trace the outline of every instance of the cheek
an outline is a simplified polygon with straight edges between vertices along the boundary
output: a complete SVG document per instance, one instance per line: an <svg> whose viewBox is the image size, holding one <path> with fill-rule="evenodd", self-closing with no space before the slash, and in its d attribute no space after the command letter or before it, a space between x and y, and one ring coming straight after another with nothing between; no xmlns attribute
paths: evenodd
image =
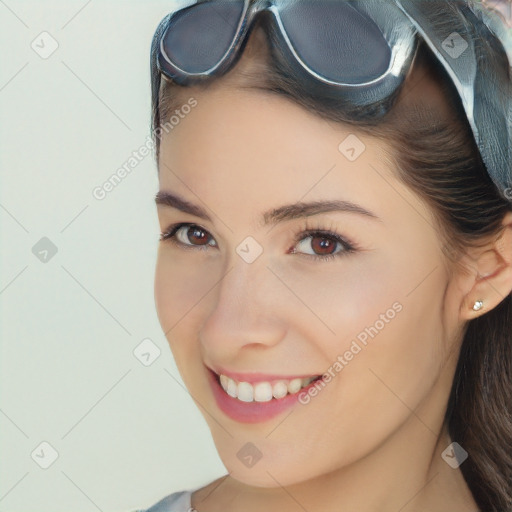
<svg viewBox="0 0 512 512"><path fill-rule="evenodd" d="M326 294L323 308L319 296L315 305L327 318L336 335L322 336L317 322L302 322L302 327L309 340L314 340L316 349L322 351L333 376L325 389L320 391L300 413L316 417L316 422L326 426L320 434L314 429L308 433L312 443L319 446L329 438L332 460L348 462L364 456L410 418L414 421L412 410L422 417L421 405L436 382L444 363L440 349L442 344L441 309L443 283L441 274L433 276L412 294L407 295L411 290L406 280L398 282L389 272L383 274L379 271L374 273L370 272L355 279L339 276L336 283L326 281L322 289ZM276 431L273 435L285 444L290 433ZM332 289L338 289L336 301L330 295ZM301 421L308 426L308 420L305 416ZM301 439L291 439L299 444Z"/></svg>
<svg viewBox="0 0 512 512"><path fill-rule="evenodd" d="M379 410L388 417L390 409L400 413L407 411L392 392L399 392L404 401L414 407L433 385L444 363L447 335L443 330L443 293L447 278L440 269L428 275L433 268L429 260L417 260L415 266L403 260L377 257L370 261L345 263L331 273L319 271L315 278L295 275L294 291L322 321L311 315L295 314L294 327L300 329L305 338L314 342L317 351L322 353L327 366L338 378L332 380L339 383L340 403L345 408L368 412ZM342 364L334 366L340 355L343 359Z"/></svg>
<svg viewBox="0 0 512 512"><path fill-rule="evenodd" d="M365 437L376 439L395 428L410 415L430 392L442 369L445 361L445 335L442 324L443 292L445 286L444 275L440 272L434 273L417 288L411 292L417 284L415 271L408 272L405 266L403 272L394 271L370 273L358 280L359 286L351 279L345 281L347 296L341 305L338 300L336 313L338 320L334 327L340 340L326 348L333 363L340 354L346 362L335 378L340 407L340 416L346 410L354 411L351 424L344 434L356 443Z"/></svg>
<svg viewBox="0 0 512 512"><path fill-rule="evenodd" d="M200 309L199 303L214 286L218 278L218 271L212 271L208 264L202 265L199 256L195 255L179 254L175 251L170 251L168 247L162 246L159 249L156 263L154 288L157 313L164 332L170 330L174 334L185 326L190 325L192 320Z"/></svg>
<svg viewBox="0 0 512 512"><path fill-rule="evenodd" d="M197 339L198 326L200 321L200 300L206 295L213 285L213 280L198 270L197 265L186 261L182 258L169 255L168 247L159 247L155 270L154 295L157 314L163 332L169 344L175 363L184 382L189 389L195 389L195 382L191 372L200 358L198 343L193 342Z"/></svg>
<svg viewBox="0 0 512 512"><path fill-rule="evenodd" d="M324 339L319 344L327 349L331 346L335 350L344 349L344 341L348 341L360 333L364 336L364 330L380 319L380 315L389 311L388 316L394 318L398 302L402 300L407 290L406 277L402 275L398 278L392 273L383 258L378 256L369 258L348 256L344 261L297 267L282 268L278 270L283 279L293 290L304 306L296 301L294 303L295 315L290 317L290 322L304 326L308 333L306 338L314 340ZM304 305L311 311L310 315Z"/></svg>
<svg viewBox="0 0 512 512"><path fill-rule="evenodd" d="M432 393L445 362L439 349L441 342L441 333L438 307L425 311L424 306L430 304L426 296L418 296L414 299L403 298L400 302L403 308L387 323L377 324L372 317L361 332L365 334L364 344L354 337L343 342L345 351L339 349L335 354L343 354L345 361L357 345L357 352L335 378L337 406L335 411L330 413L341 418L347 418L345 411L351 411L350 419L343 423L338 433L345 441L345 445L353 457L357 457L357 452L351 452L349 447L363 447L367 450L374 448L380 441L410 419L413 423L425 416L426 428L435 426L428 424L432 416L425 412L434 406L439 391Z"/></svg>
<svg viewBox="0 0 512 512"><path fill-rule="evenodd" d="M335 350L345 349L355 337L363 342L369 339L388 339L384 335L393 326L400 331L400 336L396 333L388 349L410 347L412 342L421 335L431 332L431 344L439 340L437 329L442 317L443 292L446 278L431 246L423 239L416 241L417 248L397 251L392 243L374 252L349 256L337 263L333 263L330 272L328 263L306 273L295 272L290 278L294 283L294 289L304 302L310 306L334 332L328 338L336 340Z"/></svg>

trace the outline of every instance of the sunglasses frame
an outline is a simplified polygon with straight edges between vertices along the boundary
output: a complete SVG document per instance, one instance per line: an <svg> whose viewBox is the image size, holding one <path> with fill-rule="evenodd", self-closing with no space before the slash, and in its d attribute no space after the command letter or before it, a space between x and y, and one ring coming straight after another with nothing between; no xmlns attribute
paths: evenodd
<svg viewBox="0 0 512 512"><path fill-rule="evenodd" d="M294 69L297 73L304 72L312 78L314 84L322 84L340 91L343 96L357 104L365 104L376 102L392 95L403 82L416 54L418 39L414 28L400 8L393 3L376 0L365 2L344 0L363 16L367 16L380 30L390 49L390 61L385 72L378 77L369 81L360 83L348 83L332 80L320 74L301 58L291 41L281 17L281 11L296 0L239 0L243 7L233 40L219 61L208 70L198 73L191 73L182 69L171 60L166 53L164 41L168 30L172 28L172 20L184 10L206 3L215 4L215 0L199 0L189 5L172 11L165 20L165 28L157 35L157 66L159 71L172 80L182 85L190 85L207 79L213 75L221 75L227 72L238 60L248 39L255 22L263 12L268 12L271 17L270 27L273 34L273 41L277 42L276 48L285 63L292 61L296 65ZM341 0L330 0L338 4Z"/></svg>

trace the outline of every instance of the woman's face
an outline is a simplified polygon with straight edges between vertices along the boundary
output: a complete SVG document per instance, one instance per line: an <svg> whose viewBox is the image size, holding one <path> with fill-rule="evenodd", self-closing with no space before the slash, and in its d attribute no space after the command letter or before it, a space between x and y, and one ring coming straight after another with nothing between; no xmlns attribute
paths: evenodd
<svg viewBox="0 0 512 512"><path fill-rule="evenodd" d="M351 464L390 445L391 439L402 439L395 448L413 453L424 443L432 443L440 429L456 361L455 340L460 325L458 288L452 284L443 262L440 238L427 207L395 177L384 143L318 117L277 95L219 87L191 94L198 103L162 140L159 165L160 193L170 193L197 209L191 214L165 204L157 205L161 232L178 223L186 224L171 238L160 242L155 280L155 297L158 316L185 384L209 424L218 452L233 478L251 485L274 487L299 482ZM267 402L247 402L254 391L261 401L287 390L287 379L324 375L325 379L297 393ZM243 400L229 396L212 377L211 369L254 385L235 386ZM304 206L315 203L341 203L315 207Z"/></svg>

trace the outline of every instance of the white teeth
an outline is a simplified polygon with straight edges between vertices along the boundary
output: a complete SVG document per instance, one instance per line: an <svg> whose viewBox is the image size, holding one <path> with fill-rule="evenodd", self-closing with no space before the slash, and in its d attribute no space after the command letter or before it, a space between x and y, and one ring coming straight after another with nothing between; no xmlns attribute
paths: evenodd
<svg viewBox="0 0 512 512"><path fill-rule="evenodd" d="M267 402L271 400L273 395L272 388L271 384L267 382L261 382L254 385L254 400L258 402Z"/></svg>
<svg viewBox="0 0 512 512"><path fill-rule="evenodd" d="M294 394L304 387L310 384L317 377L310 377L302 379L298 378L287 381L277 381L272 384L269 382L261 382L254 384L243 382L238 383L232 379L224 375L220 375L220 382L221 386L227 394L244 402L267 402L273 399L279 399L284 397L288 394Z"/></svg>
<svg viewBox="0 0 512 512"><path fill-rule="evenodd" d="M226 392L232 397L236 398L237 397L237 393L238 387L234 380L228 378L227 387Z"/></svg>
<svg viewBox="0 0 512 512"><path fill-rule="evenodd" d="M302 379L297 378L292 380L288 383L288 393L293 394L297 392L301 389L302 385Z"/></svg>
<svg viewBox="0 0 512 512"><path fill-rule="evenodd" d="M242 382L238 384L238 399L245 402L253 402L254 390L253 386L249 383L245 382Z"/></svg>
<svg viewBox="0 0 512 512"><path fill-rule="evenodd" d="M277 399L282 398L288 394L288 388L286 383L282 381L281 381L274 384L273 389L273 397Z"/></svg>

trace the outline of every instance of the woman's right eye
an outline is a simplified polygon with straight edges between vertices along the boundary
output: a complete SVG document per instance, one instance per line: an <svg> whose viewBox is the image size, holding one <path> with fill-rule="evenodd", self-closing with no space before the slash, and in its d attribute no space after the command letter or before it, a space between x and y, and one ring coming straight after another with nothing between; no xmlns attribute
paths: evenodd
<svg viewBox="0 0 512 512"><path fill-rule="evenodd" d="M209 245L212 246L216 246L216 243L206 230L199 226L194 224L184 223L180 223L171 226L165 231L160 234L160 241L170 240L174 243L184 246L187 248L197 248L202 249Z"/></svg>

